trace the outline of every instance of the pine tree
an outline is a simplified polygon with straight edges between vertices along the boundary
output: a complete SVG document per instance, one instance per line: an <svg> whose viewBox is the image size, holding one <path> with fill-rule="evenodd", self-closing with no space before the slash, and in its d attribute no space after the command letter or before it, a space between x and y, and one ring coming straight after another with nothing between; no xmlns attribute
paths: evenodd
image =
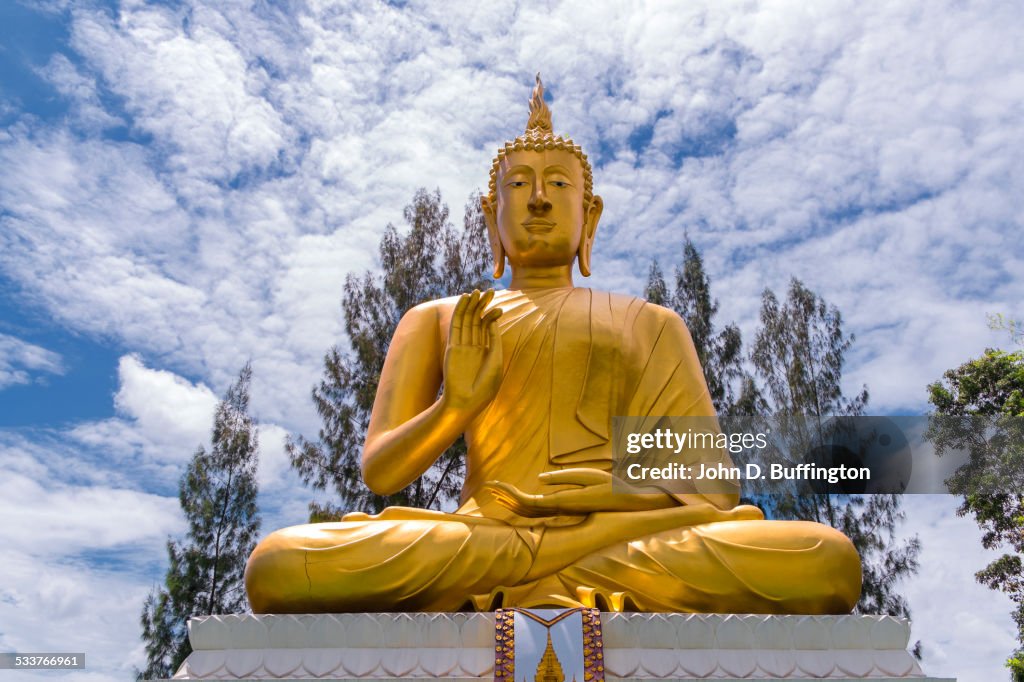
<svg viewBox="0 0 1024 682"><path fill-rule="evenodd" d="M851 400L844 396L841 385L845 355L854 339L844 334L840 312L794 278L791 282L786 301L782 304L769 289L763 293L759 328L751 356L757 376L761 379L777 429L782 431L792 451L807 452L815 442L822 443L828 417L861 415L869 399L866 386ZM834 526L848 536L862 557L863 588L856 612L910 617L907 602L897 591L898 582L917 572L920 544L916 537L901 544L896 542L895 529L904 517L899 496L894 495L828 495L777 493L758 499L773 518L810 520Z"/></svg>
<svg viewBox="0 0 1024 682"><path fill-rule="evenodd" d="M333 489L340 498L340 505L310 503L310 519L314 522L338 518L345 511L377 512L390 505L436 508L459 494L464 468L465 443L461 437L425 474L407 488L389 497L375 494L363 484L360 467L361 454L380 375L393 332L405 311L422 302L490 286L490 253L478 194L471 197L467 204L461 233L456 232L449 220L449 212L438 191L431 194L421 188L403 213L410 230L403 236L389 223L379 246L381 272L347 277L341 302L349 345L347 352L334 345L324 357L324 375L311 394L323 424L316 442L300 436L286 444L291 462L304 482L317 490Z"/></svg>
<svg viewBox="0 0 1024 682"><path fill-rule="evenodd" d="M711 296L709 279L705 271L702 257L688 235L683 243L683 264L674 271L675 289L670 292L658 263L652 262L644 295L648 301L672 309L684 319L692 337L716 411L721 415L750 415L759 412L763 402L750 374L744 370L741 334L735 323L717 331L714 320L719 308L718 302Z"/></svg>
<svg viewBox="0 0 1024 682"><path fill-rule="evenodd" d="M248 609L243 580L246 561L254 548L259 527L256 474L258 446L256 423L248 414L251 367L247 363L216 409L210 451L201 446L193 456L179 484L179 500L188 523L188 532L185 541L169 540L167 546L169 563L164 586L155 589L146 599L141 618L142 634L147 654L147 667L138 674L139 679L170 678L191 651L187 635L187 621L190 616L235 613Z"/></svg>
<svg viewBox="0 0 1024 682"><path fill-rule="evenodd" d="M985 548L1003 550L1003 555L975 574L979 582L1007 594L1016 606L1012 616L1018 628L1018 648L1007 662L1015 681L1024 681L1024 351L1011 352L989 349L981 356L945 373L942 380L929 385L929 398L937 413L930 421L928 436L935 444L936 453L942 455L949 451L968 452L968 461L946 482L951 493L963 496L957 515L972 515L983 532L982 543ZM1011 321L1005 328L1016 343L1024 343L1019 324Z"/></svg>
<svg viewBox="0 0 1024 682"><path fill-rule="evenodd" d="M827 417L862 415L868 399L866 386L851 400L842 395L841 382L844 357L854 339L843 334L840 314L794 278L784 304L769 289L763 293L759 330L749 358L756 376L745 370L740 331L733 323L718 331L713 320L718 311L701 256L689 237L684 240L683 264L675 269L675 287L670 291L658 263L652 263L645 293L647 300L673 309L686 320L714 402L719 415L752 417L755 424L770 415L785 436L791 450L806 451L815 443L821 443ZM858 612L908 616L907 602L896 590L898 582L916 572L919 543L916 538L897 545L894 531L904 516L899 498L892 495L853 496L801 495L774 492L750 498L773 518L811 520L831 525L850 537L862 558L864 581Z"/></svg>

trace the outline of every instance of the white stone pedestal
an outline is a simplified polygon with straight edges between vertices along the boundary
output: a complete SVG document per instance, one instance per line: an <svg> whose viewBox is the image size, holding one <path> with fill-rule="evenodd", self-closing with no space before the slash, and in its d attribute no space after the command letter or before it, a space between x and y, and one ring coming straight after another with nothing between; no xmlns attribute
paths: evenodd
<svg viewBox="0 0 1024 682"><path fill-rule="evenodd" d="M609 680L798 680L811 679L846 680L955 682L926 677L907 649L911 629L905 620L879 616L793 616L607 613L602 614L606 675ZM195 618L188 623L193 652L175 675L174 680L382 680L413 679L452 680L491 679L494 661L494 616L489 613L405 613L395 614L236 615Z"/></svg>

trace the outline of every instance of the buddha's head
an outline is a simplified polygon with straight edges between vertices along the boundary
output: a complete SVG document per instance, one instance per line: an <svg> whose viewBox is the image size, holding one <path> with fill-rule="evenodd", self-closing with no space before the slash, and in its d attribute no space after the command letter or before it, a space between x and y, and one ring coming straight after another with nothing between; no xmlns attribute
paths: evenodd
<svg viewBox="0 0 1024 682"><path fill-rule="evenodd" d="M482 207L494 256L494 278L502 277L506 256L513 269L519 266L570 266L577 257L581 274L589 277L591 252L603 204L601 198L593 194L591 167L582 149L567 137L553 135L550 111L543 99L543 87L538 73L530 104L530 115L525 132L498 151L491 170L488 195L482 199Z"/></svg>

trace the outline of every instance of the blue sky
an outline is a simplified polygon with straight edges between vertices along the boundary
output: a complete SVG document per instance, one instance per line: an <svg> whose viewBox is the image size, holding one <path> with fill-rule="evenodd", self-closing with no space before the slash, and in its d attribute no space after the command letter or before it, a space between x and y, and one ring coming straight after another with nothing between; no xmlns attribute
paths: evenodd
<svg viewBox="0 0 1024 682"><path fill-rule="evenodd" d="M534 72L545 75L556 132L571 134L593 161L595 189L606 200L589 286L640 294L651 258L670 271L687 230L705 256L723 322L735 320L750 339L764 287L782 292L794 274L838 307L856 338L845 377L851 391L867 383L876 414L919 414L926 409L924 387L948 369L1006 340L986 328L986 312L1023 316L1024 187L1024 7L1012 1L772 2L706 0L672 8L639 3L552 2L540 7L519 4L330 2L74 2L0 3L0 506L0 539L8 551L0 573L0 650L83 650L90 654L90 670L75 679L125 679L142 658L136 621L146 592L161 578L165 538L183 529L174 486L190 454L209 437L214 406L245 361L253 360L253 407L262 424L261 496L266 530L304 520L309 494L288 468L282 446L287 433L313 435L319 425L309 396L328 346L345 342L338 305L345 274L375 268L376 242L420 186L438 187L457 217L470 192L484 187L494 150L521 130ZM924 544L921 575L907 586L928 673L977 680L1003 678L1001 662L1014 643L1007 600L974 584L972 574L987 561L971 522L956 518L949 498L908 498L905 533L918 532Z"/></svg>

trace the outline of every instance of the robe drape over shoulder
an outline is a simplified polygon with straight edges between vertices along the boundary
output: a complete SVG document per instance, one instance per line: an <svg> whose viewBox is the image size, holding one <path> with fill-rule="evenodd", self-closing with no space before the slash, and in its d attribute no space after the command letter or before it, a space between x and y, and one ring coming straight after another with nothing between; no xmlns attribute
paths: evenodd
<svg viewBox="0 0 1024 682"><path fill-rule="evenodd" d="M467 473L459 508L454 514L394 506L375 516L351 513L340 522L303 525L277 531L261 542L250 559L245 580L254 612L390 611L492 609L501 606L595 606L608 610L792 613L849 613L860 594L860 561L850 541L836 530L811 522L730 521L653 531L647 520L672 511L601 513L587 517L522 518L497 502L484 488L485 482L499 480L530 494L553 489L538 482L539 473L573 467L612 470L612 417L714 416L714 410L691 338L681 319L670 311L637 298L577 288L499 291L491 304L504 310L498 322L503 346L504 374L498 394L467 428ZM594 522L617 539L599 550L565 558L564 565L544 575L535 575L534 560L544 543L560 548L569 534L583 532ZM731 463L725 450L689 453L684 463ZM681 505L705 501L697 492L673 495ZM737 489L721 497L735 501Z"/></svg>

